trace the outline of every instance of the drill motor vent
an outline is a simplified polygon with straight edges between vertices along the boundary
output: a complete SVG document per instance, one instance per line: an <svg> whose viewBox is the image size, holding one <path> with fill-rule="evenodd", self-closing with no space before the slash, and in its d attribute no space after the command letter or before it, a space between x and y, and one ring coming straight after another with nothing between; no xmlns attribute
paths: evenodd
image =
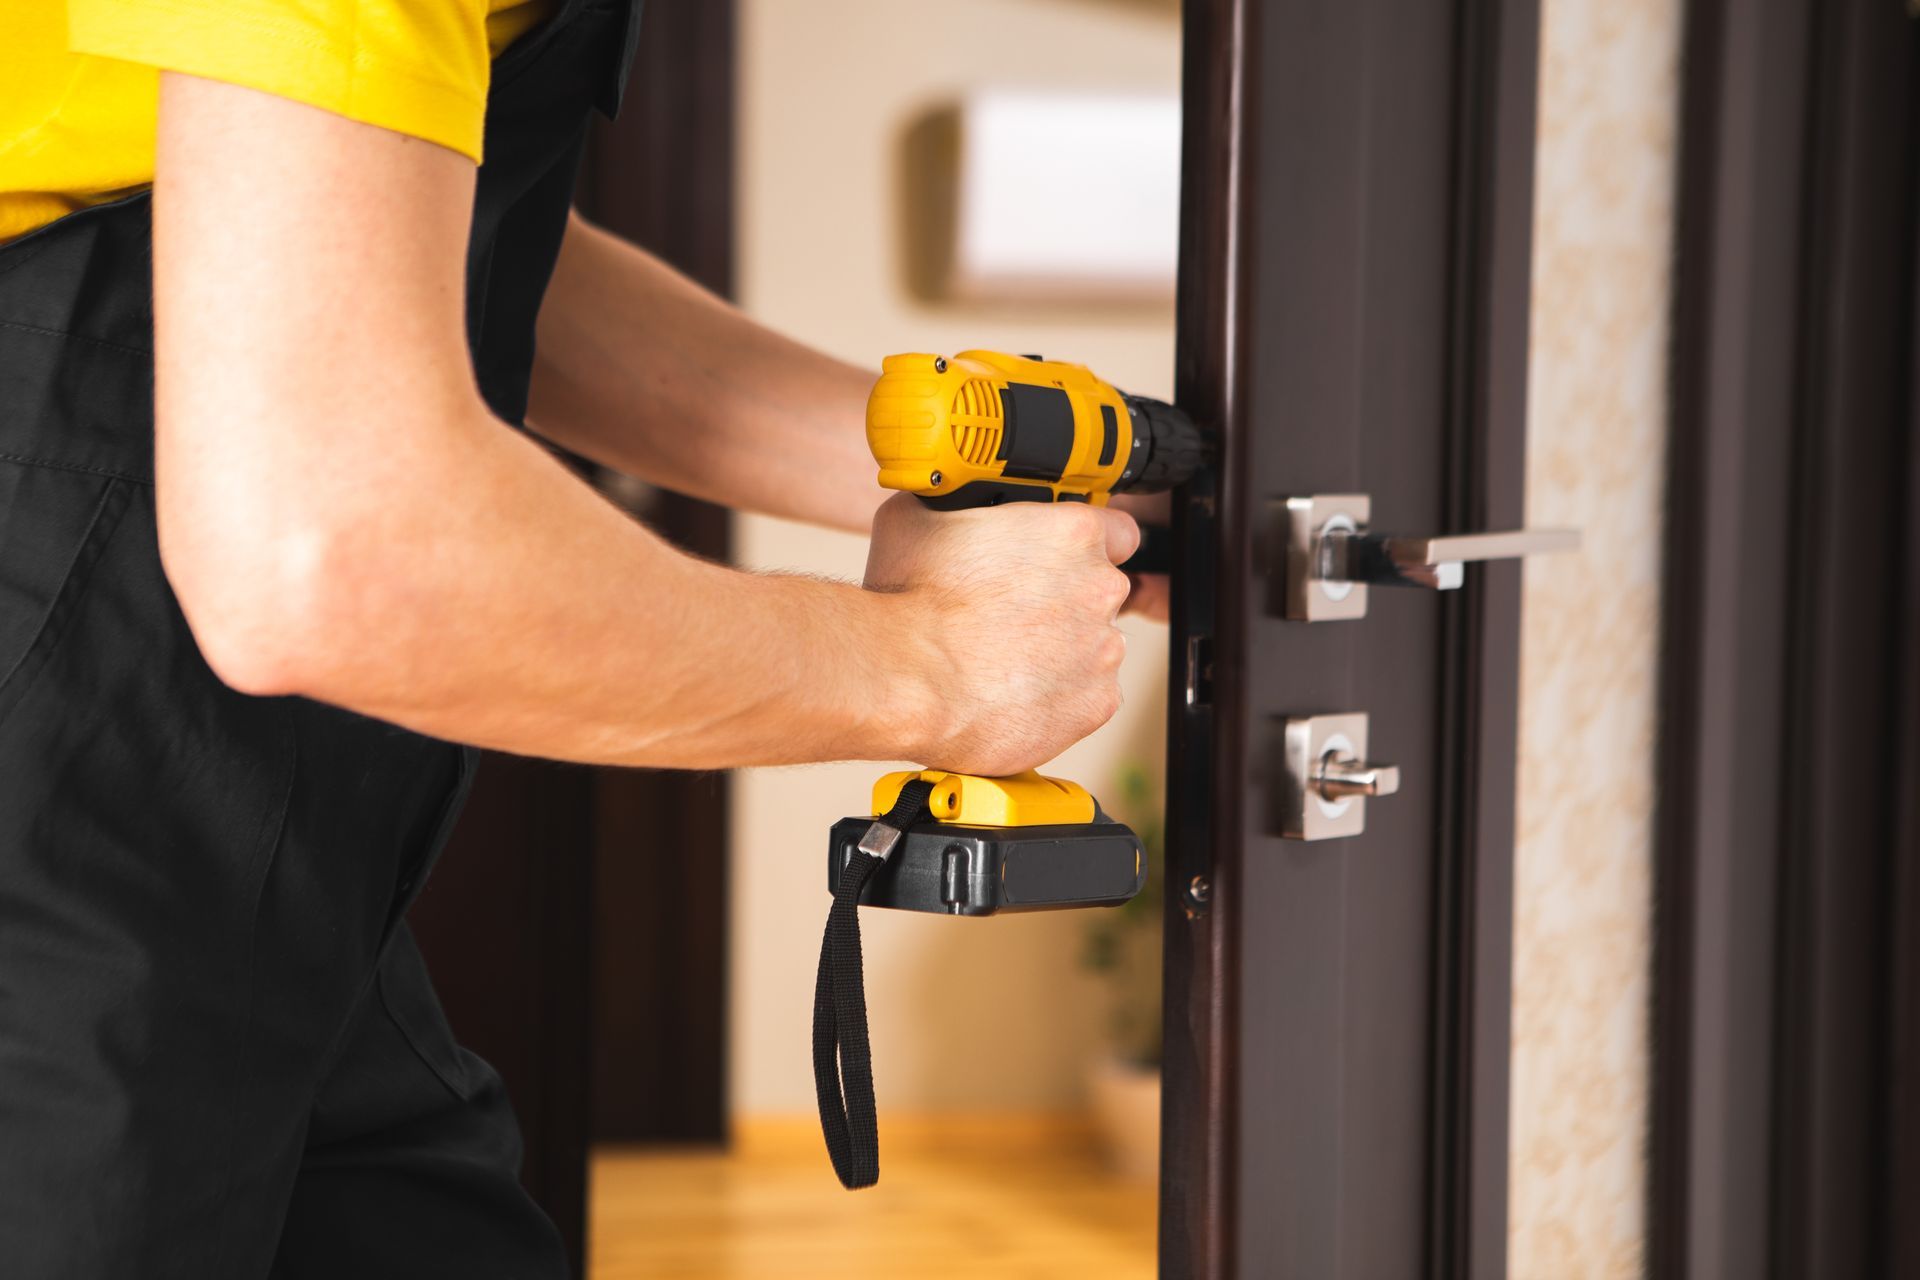
<svg viewBox="0 0 1920 1280"><path fill-rule="evenodd" d="M1003 432L1003 410L998 392L988 379L974 378L963 383L956 395L951 409L950 426L955 449L968 463L983 467L995 458L999 450Z"/></svg>

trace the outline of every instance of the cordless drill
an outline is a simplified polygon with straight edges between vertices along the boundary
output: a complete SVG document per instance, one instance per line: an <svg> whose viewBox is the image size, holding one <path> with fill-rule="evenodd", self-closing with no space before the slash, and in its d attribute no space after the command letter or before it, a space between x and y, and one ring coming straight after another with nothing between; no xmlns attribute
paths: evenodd
<svg viewBox="0 0 1920 1280"><path fill-rule="evenodd" d="M1165 402L1122 392L1078 364L973 349L950 358L927 353L889 356L869 399L866 431L883 487L914 493L935 510L979 508L1017 501L1081 501L1103 506L1113 492L1165 492L1192 477L1208 456L1204 439L1188 415ZM958 914L1118 904L1136 892L1146 872L1132 831L1106 818L1084 787L1031 772L1002 779L923 771L887 774L874 786L873 815L886 815L912 778L930 783L928 814L938 827L968 827L970 835L934 832L918 844L941 849L937 876L913 857L917 842L909 840L906 857L875 872L862 903ZM848 819L835 826L833 878L839 875L847 839L872 819Z"/></svg>
<svg viewBox="0 0 1920 1280"><path fill-rule="evenodd" d="M1032 771L1006 778L924 770L887 773L873 787L871 815L843 818L830 831L829 886L835 898L823 939L814 1006L814 1074L823 1132L837 1176L850 1190L878 1181L878 1142L861 959L858 906L880 906L959 916L1123 904L1145 886L1145 848L1132 830L1108 817L1084 787ZM1165 492L1190 478L1206 462L1206 442L1187 415L1167 403L1121 392L1078 364L974 350L951 357L909 353L888 357L868 402L867 433L883 487L914 493L937 511L976 508L1018 501L1080 501L1103 506L1113 492Z"/></svg>

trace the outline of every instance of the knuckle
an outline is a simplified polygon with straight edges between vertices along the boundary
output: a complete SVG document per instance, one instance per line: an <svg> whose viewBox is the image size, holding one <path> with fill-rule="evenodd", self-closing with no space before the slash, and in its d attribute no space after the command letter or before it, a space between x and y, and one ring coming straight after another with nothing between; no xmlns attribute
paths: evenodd
<svg viewBox="0 0 1920 1280"><path fill-rule="evenodd" d="M1116 588L1113 578L1114 570L1089 567L1081 572L1075 581L1071 599L1074 605L1085 612L1100 615L1103 622L1113 611L1116 595ZM1120 586L1125 587L1124 575Z"/></svg>
<svg viewBox="0 0 1920 1280"><path fill-rule="evenodd" d="M899 494L879 504L874 514L873 526L876 533L886 530L891 530L901 525L909 513L905 511L899 501Z"/></svg>
<svg viewBox="0 0 1920 1280"><path fill-rule="evenodd" d="M1064 514L1062 522L1068 536L1078 541L1089 542L1105 540L1104 519L1102 513L1089 505L1074 503L1059 504Z"/></svg>

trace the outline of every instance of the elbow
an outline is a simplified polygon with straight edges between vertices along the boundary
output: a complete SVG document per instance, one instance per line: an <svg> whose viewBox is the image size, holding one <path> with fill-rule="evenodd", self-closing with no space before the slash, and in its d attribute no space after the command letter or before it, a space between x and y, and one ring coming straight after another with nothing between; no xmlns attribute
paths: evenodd
<svg viewBox="0 0 1920 1280"><path fill-rule="evenodd" d="M198 650L210 670L227 687L242 694L258 697L277 697L300 693L302 683L289 656L274 640L254 628L239 625L232 615L209 616L204 610L190 605L181 599Z"/></svg>
<svg viewBox="0 0 1920 1280"><path fill-rule="evenodd" d="M222 682L241 694L264 697L299 695L335 702L350 701L354 655L368 655L368 645L356 644L342 600L351 593L355 562L348 541L325 527L254 531L234 530L215 537L191 535L168 542L163 523L162 558L170 582L203 660Z"/></svg>
<svg viewBox="0 0 1920 1280"><path fill-rule="evenodd" d="M285 619L271 616L272 610L264 606L237 608L230 604L218 609L193 606L181 600L202 659L223 684L237 692L255 697L314 696L317 692L321 674Z"/></svg>

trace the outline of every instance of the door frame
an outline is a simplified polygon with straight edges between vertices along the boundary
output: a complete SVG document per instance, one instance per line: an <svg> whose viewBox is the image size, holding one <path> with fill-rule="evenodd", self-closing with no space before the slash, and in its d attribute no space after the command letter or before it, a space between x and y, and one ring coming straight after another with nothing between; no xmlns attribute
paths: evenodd
<svg viewBox="0 0 1920 1280"><path fill-rule="evenodd" d="M1900 3L1692 0L1686 7L1657 822L1649 1272L1650 1276L1920 1275L1920 1226L1905 1209L1920 1192L1920 1106L1903 1085L1920 1065L1920 819L1920 515L1913 510L1920 442L1916 305L1920 242L1920 24Z"/></svg>
<svg viewBox="0 0 1920 1280"><path fill-rule="evenodd" d="M1239 1227L1249 1197L1237 1174L1246 1108L1262 1083L1240 1078L1243 912L1240 891L1253 838L1245 818L1248 788L1264 769L1247 703L1252 627L1266 610L1264 571L1275 566L1261 521L1265 495L1249 492L1250 433L1282 426L1249 421L1250 333L1259 175L1253 171L1263 81L1261 24L1311 16L1248 0L1188 0L1184 10L1184 143L1176 391L1179 402L1220 433L1220 465L1175 502L1168 771L1165 1068L1160 1239L1161 1275L1209 1280L1265 1274L1264 1260L1237 1256ZM1434 1277L1505 1274L1507 1118L1519 607L1518 567L1494 566L1441 607L1443 640L1433 676L1446 691L1435 758L1442 762L1431 939L1382 939L1383 947L1422 946L1431 981L1425 1173L1429 1194L1421 1240L1406 1242ZM1538 0L1455 0L1452 58L1452 208L1447 211L1447 403L1435 409L1444 434L1443 522L1450 531L1518 526L1522 518ZM1392 41L1393 20L1382 3L1365 40ZM1311 132L1319 121L1304 112L1281 126ZM1367 1063L1357 1062L1351 1088L1367 1090Z"/></svg>

